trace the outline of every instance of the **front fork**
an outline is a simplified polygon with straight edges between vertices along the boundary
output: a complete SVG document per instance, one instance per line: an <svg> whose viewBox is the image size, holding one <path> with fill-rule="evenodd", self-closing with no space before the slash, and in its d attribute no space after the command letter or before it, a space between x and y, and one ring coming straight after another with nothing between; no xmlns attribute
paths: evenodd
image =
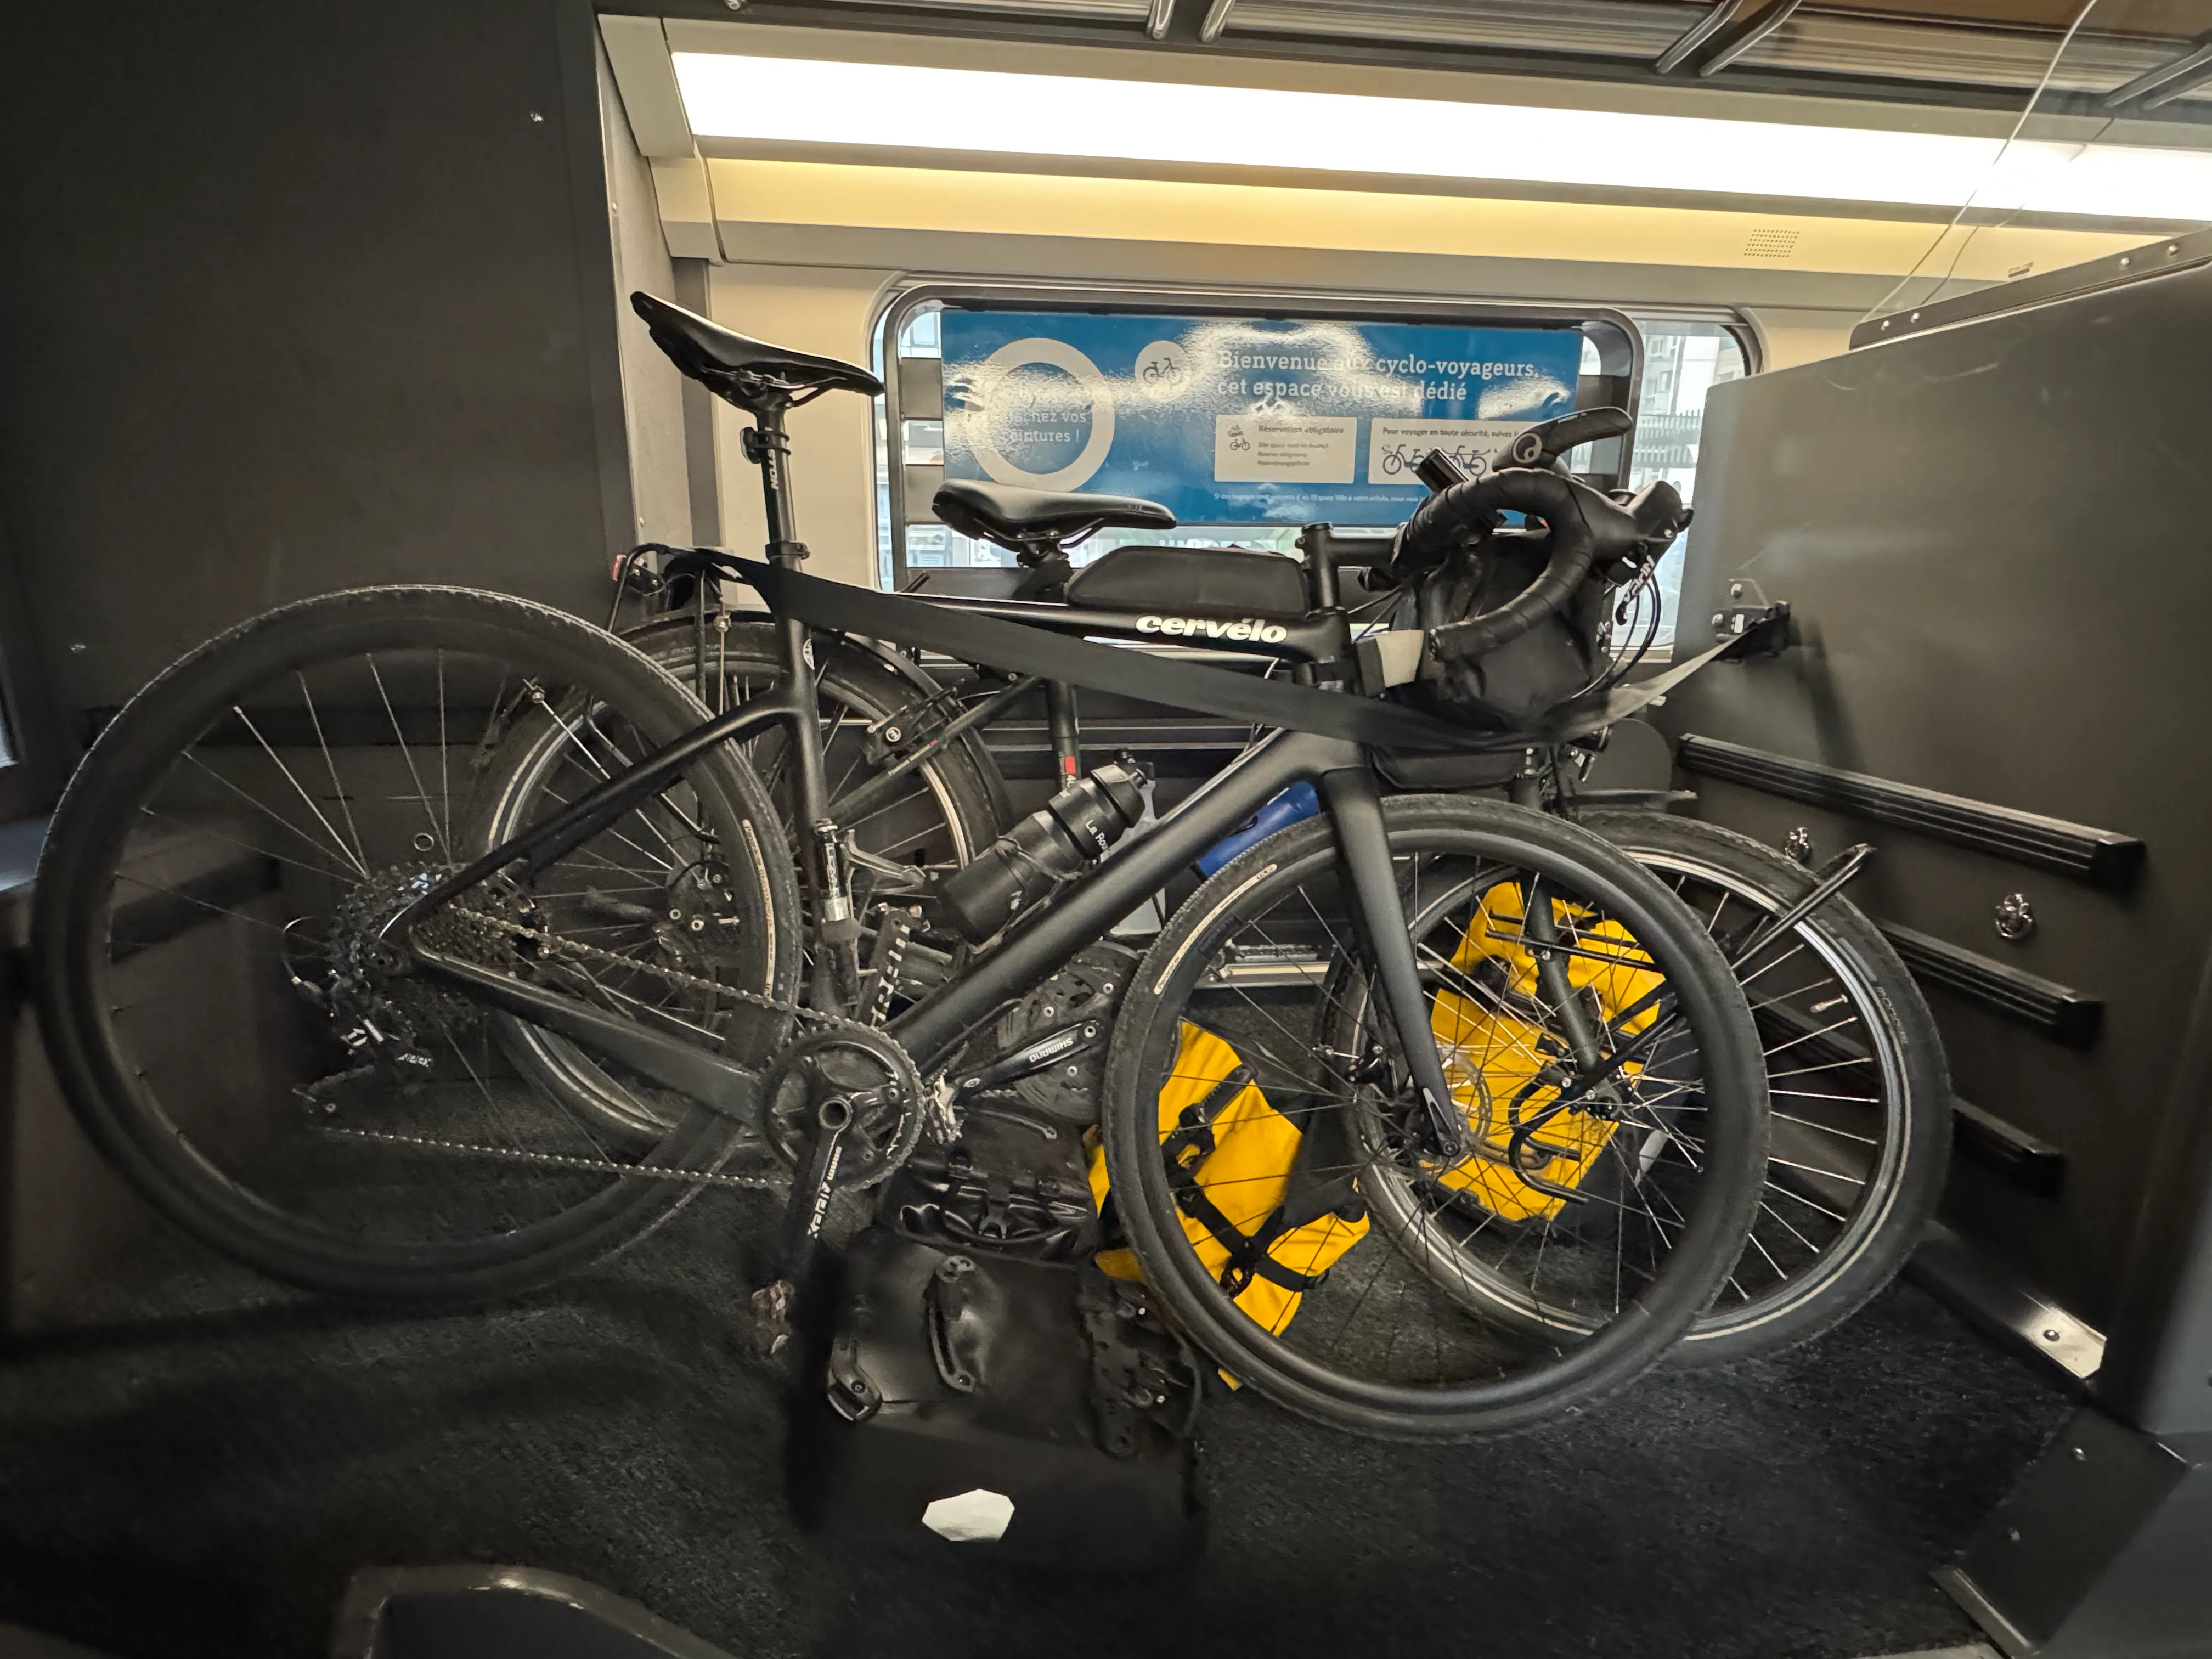
<svg viewBox="0 0 2212 1659"><path fill-rule="evenodd" d="M1320 787L1337 833L1340 854L1365 933L1382 1000L1391 1018L1437 1153L1454 1164L1467 1153L1467 1127L1445 1075L1420 981L1414 947L1391 856L1380 797L1372 770L1362 768L1326 773Z"/></svg>
<svg viewBox="0 0 2212 1659"><path fill-rule="evenodd" d="M1568 967L1571 957L1564 946L1549 896L1543 891L1541 877L1530 880L1522 893L1523 933L1531 944L1540 987L1545 1000L1559 1011L1561 1024L1578 1069L1588 1075L1603 1064L1605 1055L1589 1009L1571 982ZM1543 811L1542 774L1532 763L1536 751L1531 750L1532 763L1514 777L1509 793L1513 804L1534 811Z"/></svg>

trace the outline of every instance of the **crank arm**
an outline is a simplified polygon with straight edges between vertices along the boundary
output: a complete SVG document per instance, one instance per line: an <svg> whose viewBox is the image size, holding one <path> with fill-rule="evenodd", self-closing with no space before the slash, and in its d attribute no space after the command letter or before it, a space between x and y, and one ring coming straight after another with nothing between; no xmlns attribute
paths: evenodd
<svg viewBox="0 0 2212 1659"><path fill-rule="evenodd" d="M802 1313L801 1302L811 1288L821 1255L821 1236L843 1157L846 1137L855 1115L850 1101L834 1097L821 1103L817 1118L817 1133L793 1182L786 1206L777 1279L750 1296L756 1344L764 1358L776 1358L790 1349Z"/></svg>
<svg viewBox="0 0 2212 1659"><path fill-rule="evenodd" d="M682 1094L720 1114L752 1122L761 1087L760 1076L693 1044L656 1033L634 1021L417 945L413 957L421 970L466 990L472 1000L567 1038L590 1051L613 1059L652 1081Z"/></svg>
<svg viewBox="0 0 2212 1659"><path fill-rule="evenodd" d="M1041 1072L1066 1058L1096 1048L1101 1040L1101 1028L1096 1021L1078 1021L1064 1026L977 1071L960 1076L953 1084L956 1098L963 1098Z"/></svg>
<svg viewBox="0 0 2212 1659"><path fill-rule="evenodd" d="M858 848L849 848L846 854L855 869L865 869L878 878L871 896L878 899L889 896L927 892L929 884L929 873L926 867L901 863Z"/></svg>
<svg viewBox="0 0 2212 1659"><path fill-rule="evenodd" d="M823 1102L818 1113L817 1134L795 1178L785 1214L781 1259L782 1279L795 1286L805 1285L816 1253L844 1154L846 1135L854 1118L849 1102L835 1098Z"/></svg>

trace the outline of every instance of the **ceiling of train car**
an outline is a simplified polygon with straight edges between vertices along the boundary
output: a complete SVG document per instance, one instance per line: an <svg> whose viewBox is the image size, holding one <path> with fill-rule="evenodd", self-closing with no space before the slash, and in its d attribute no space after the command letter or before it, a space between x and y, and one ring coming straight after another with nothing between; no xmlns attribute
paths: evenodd
<svg viewBox="0 0 2212 1659"><path fill-rule="evenodd" d="M1530 73L1726 84L1744 88L1998 106L2026 96L2051 71L2045 96L2081 110L2203 118L2212 112L2212 0L2095 0L2082 18L2082 0L683 0L654 7L617 0L608 9L724 19L735 10L757 21L960 32L1014 39L1144 40L1256 55L1344 54L1348 60L1436 67L1520 68ZM2081 23L2052 71L2052 58L2078 16Z"/></svg>

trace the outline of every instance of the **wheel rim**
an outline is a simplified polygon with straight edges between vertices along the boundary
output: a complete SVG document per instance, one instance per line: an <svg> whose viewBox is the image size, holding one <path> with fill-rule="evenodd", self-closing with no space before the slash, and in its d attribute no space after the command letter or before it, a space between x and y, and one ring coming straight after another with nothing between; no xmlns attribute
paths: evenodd
<svg viewBox="0 0 2212 1659"><path fill-rule="evenodd" d="M1905 1146L1906 1071L1897 1034L1889 1021L1869 1014L1882 1006L1880 994L1855 958L1808 918L1786 935L1815 957L1826 975L1795 987L1794 1000L1808 1006L1784 1028L1770 1009L1758 1012L1776 1124L1776 1145L1745 1258L1689 1336L1692 1341L1758 1328L1783 1316L1848 1273L1881 1234L1897 1202ZM1633 857L1666 878L1717 939L1743 939L1738 916L1772 917L1786 908L1771 896L1726 869L1677 852L1633 848ZM1804 1033L1836 1022L1805 1018L1829 983L1848 999L1856 1029L1834 1028L1809 1041ZM1786 968L1779 940L1746 960L1738 976L1747 989ZM1724 896L1717 904L1692 902L1692 882ZM1838 1187L1852 1189L1848 1206L1838 1212L1832 1196ZM1775 1282L1763 1287L1748 1278L1753 1267L1763 1267ZM1871 1120L1878 1113L1879 1125L1835 1121L1850 1115ZM1785 1272L1793 1254L1810 1257ZM1852 1079L1848 1086L1829 1086L1829 1079ZM1871 1158L1855 1149L1875 1141ZM1869 1075L1875 1093L1863 1092ZM1859 1054L1837 1055L1846 1046Z"/></svg>
<svg viewBox="0 0 2212 1659"><path fill-rule="evenodd" d="M1236 1304L1200 1251L1161 1219L1147 1219L1142 1231L1147 1273L1170 1275L1182 1296L1195 1303L1199 1322L1223 1343L1216 1356L1231 1366L1238 1352L1259 1352L1293 1392L1310 1401L1389 1413L1403 1425L1474 1409L1540 1411L1558 1401L1608 1383L1625 1365L1632 1371L1655 1358L1670 1336L1685 1327L1732 1255L1739 1201L1718 1186L1723 1170L1745 1160L1755 1138L1737 1139L1750 1102L1740 1096L1729 1109L1722 1146L1704 1145L1716 1171L1712 1182L1692 1176L1670 1243L1648 1258L1639 1288L1622 1278L1611 1291L1586 1273L1586 1293L1611 1296L1602 1334L1590 1340L1557 1328L1532 1334L1523 1323L1483 1317L1495 1311L1449 1296L1419 1255L1420 1240L1402 1230L1379 1229L1342 1255L1321 1290L1312 1291L1283 1328L1271 1330ZM1166 970L1147 966L1164 993L1144 1053L1134 1060L1133 1110L1142 1115L1158 1079L1172 1083L1184 1050L1168 1053L1169 1010L1198 1006L1186 995L1202 974L1219 982L1249 969L1244 985L1255 988L1270 963L1279 971L1291 962L1293 943L1285 930L1243 957L1222 956L1224 931L1216 915L1207 915L1182 941ZM1249 1045L1261 1065L1275 1066L1283 1098L1291 1100L1300 1063L1291 1054L1351 1054L1340 1034L1360 1024L1366 1005L1363 981L1320 1015L1338 1039L1300 1049L1296 1030L1279 1030L1273 1048L1247 1033L1229 1032L1231 1046ZM1273 904L1287 887L1298 885L1316 861L1312 854L1287 872L1269 866L1245 874L1260 856L1256 851L1218 878L1230 891L1222 906ZM1390 1316L1368 1322L1413 1329L1417 1311L1421 1334L1401 1340L1385 1332L1357 1360L1349 1353L1349 1328L1379 1296L1397 1304ZM1170 1176L1156 1170L1162 1156L1139 1152L1135 1177L1144 1188L1147 1212L1169 1216ZM1352 1155L1359 1192L1370 1194L1384 1162L1371 1138L1361 1137ZM1484 891L1498 884L1497 871L1472 876L1473 851L1463 840L1448 849L1462 867L1460 885L1478 879ZM1692 991L1698 1029L1710 1030L1712 1019L1733 1018L1708 1007L1706 995ZM1673 1098L1688 1099L1687 1066L1678 1057L1669 1085ZM1363 1277L1346 1266L1364 1249L1376 1267ZM1401 1193L1432 1185L1424 1176L1409 1175L1397 1183ZM1641 1170L1638 1192L1648 1194L1659 1162ZM1686 1108L1671 1133L1676 1145L1686 1136ZM1345 1329L1329 1329L1331 1296ZM1632 939L1659 939L1662 930L1648 926ZM1557 1255L1560 1235L1555 1228L1543 1249ZM1609 1213L1626 1218L1629 1206L1615 1201ZM1249 892L1239 896L1236 880L1240 875ZM1672 946L1659 946L1662 964ZM1209 1029L1224 1024L1217 1012Z"/></svg>

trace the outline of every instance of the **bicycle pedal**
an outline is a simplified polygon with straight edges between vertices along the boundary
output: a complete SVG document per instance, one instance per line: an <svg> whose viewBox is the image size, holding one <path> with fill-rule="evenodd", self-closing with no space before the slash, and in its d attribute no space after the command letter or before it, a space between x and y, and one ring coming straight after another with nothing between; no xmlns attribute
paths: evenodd
<svg viewBox="0 0 2212 1659"><path fill-rule="evenodd" d="M769 1361L781 1360L795 1352L796 1328L792 1317L796 1300L795 1288L789 1280L780 1279L752 1293L749 1302L751 1316L754 1349L758 1358Z"/></svg>

